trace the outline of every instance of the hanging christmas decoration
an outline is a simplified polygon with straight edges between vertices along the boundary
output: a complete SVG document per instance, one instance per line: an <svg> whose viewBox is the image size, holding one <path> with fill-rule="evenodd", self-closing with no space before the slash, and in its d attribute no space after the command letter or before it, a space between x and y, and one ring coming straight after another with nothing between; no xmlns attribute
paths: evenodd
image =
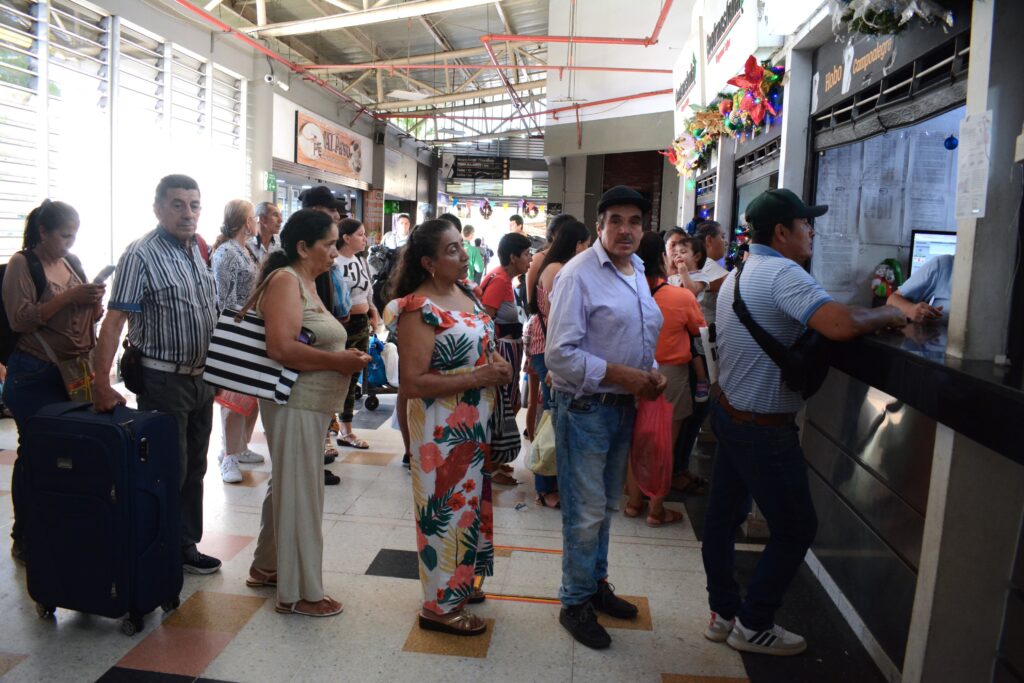
<svg viewBox="0 0 1024 683"><path fill-rule="evenodd" d="M753 136L770 126L781 110L782 81L785 71L784 67L761 63L751 54L745 65L744 72L729 80L729 84L739 88L733 93L721 93L706 107L693 105L694 115L686 121L685 131L673 141L672 147L661 152L676 168L680 176L689 177L708 167L711 154L720 138L724 136L742 139L747 135Z"/></svg>
<svg viewBox="0 0 1024 683"><path fill-rule="evenodd" d="M534 203L529 201L525 201L523 211L524 216L530 219L535 219L539 214L539 210L538 206Z"/></svg>
<svg viewBox="0 0 1024 683"><path fill-rule="evenodd" d="M481 217L485 220L489 220L493 212L493 208L488 200L484 199L481 204L479 210Z"/></svg>
<svg viewBox="0 0 1024 683"><path fill-rule="evenodd" d="M838 37L853 33L868 35L893 35L901 33L908 27L911 20L917 18L927 25L940 23L944 30L953 27L953 12L934 0L830 0L833 30Z"/></svg>

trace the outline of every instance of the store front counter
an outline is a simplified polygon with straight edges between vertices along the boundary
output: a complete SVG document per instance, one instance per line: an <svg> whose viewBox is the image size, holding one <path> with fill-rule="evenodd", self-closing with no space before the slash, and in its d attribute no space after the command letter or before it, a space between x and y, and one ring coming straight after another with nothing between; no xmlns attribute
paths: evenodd
<svg viewBox="0 0 1024 683"><path fill-rule="evenodd" d="M817 561L844 596L896 669L902 670L913 608L928 500L937 424L941 424L1024 466L1024 394L1019 378L996 364L946 358L946 328L912 325L905 332L874 335L841 346L823 388L807 403L802 440L810 471L810 485L819 519L819 530L812 550Z"/></svg>

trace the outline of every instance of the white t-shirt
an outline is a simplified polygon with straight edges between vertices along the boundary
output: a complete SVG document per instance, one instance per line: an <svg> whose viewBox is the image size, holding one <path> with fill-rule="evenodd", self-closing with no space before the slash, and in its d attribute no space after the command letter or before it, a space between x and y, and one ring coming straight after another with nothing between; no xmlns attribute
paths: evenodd
<svg viewBox="0 0 1024 683"><path fill-rule="evenodd" d="M372 295L372 291L368 266L365 258L357 256L349 257L339 254L335 262L341 270L351 295L352 305L368 304Z"/></svg>
<svg viewBox="0 0 1024 683"><path fill-rule="evenodd" d="M727 276L729 272L717 262L708 258L700 271L690 274L692 280L708 283L705 288L697 298L701 305L704 316L709 326L715 322L718 297L718 292L710 292L709 285Z"/></svg>

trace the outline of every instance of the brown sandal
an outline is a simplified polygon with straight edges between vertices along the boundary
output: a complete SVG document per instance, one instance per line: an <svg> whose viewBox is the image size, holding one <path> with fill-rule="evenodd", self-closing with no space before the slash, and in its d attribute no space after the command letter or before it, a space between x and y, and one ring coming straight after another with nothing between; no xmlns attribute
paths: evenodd
<svg viewBox="0 0 1024 683"><path fill-rule="evenodd" d="M246 585L251 588L268 587L277 587L277 571L268 572L252 566L249 571L249 576L246 580Z"/></svg>
<svg viewBox="0 0 1024 683"><path fill-rule="evenodd" d="M669 525L681 522L684 518L684 516L681 512L668 508L664 508L664 514L659 518L652 515L648 515L647 520L647 525L650 527L655 528Z"/></svg>
<svg viewBox="0 0 1024 683"><path fill-rule="evenodd" d="M275 611L282 614L290 614L320 618L335 616L343 612L343 605L326 595L322 600L314 602L304 600L300 600L293 603L277 603L275 607ZM330 610L326 612L316 612L309 609L309 607L324 604L325 602Z"/></svg>
<svg viewBox="0 0 1024 683"><path fill-rule="evenodd" d="M421 613L419 617L419 626L423 629L460 636L474 636L483 634L487 629L487 623L475 615L467 609L463 608L449 614L429 617L425 616Z"/></svg>
<svg viewBox="0 0 1024 683"><path fill-rule="evenodd" d="M497 471L491 474L491 479L493 484L507 486L517 486L520 482L508 474L502 471Z"/></svg>

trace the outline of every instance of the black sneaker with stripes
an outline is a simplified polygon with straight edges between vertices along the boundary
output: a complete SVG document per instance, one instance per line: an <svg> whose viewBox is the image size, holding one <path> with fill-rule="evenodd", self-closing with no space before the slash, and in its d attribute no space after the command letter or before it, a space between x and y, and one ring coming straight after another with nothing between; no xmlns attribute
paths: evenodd
<svg viewBox="0 0 1024 683"><path fill-rule="evenodd" d="M739 651L780 656L796 655L805 651L807 646L806 641L802 636L788 631L776 624L766 630L756 631L747 628L737 619L733 628L726 641L732 648Z"/></svg>

